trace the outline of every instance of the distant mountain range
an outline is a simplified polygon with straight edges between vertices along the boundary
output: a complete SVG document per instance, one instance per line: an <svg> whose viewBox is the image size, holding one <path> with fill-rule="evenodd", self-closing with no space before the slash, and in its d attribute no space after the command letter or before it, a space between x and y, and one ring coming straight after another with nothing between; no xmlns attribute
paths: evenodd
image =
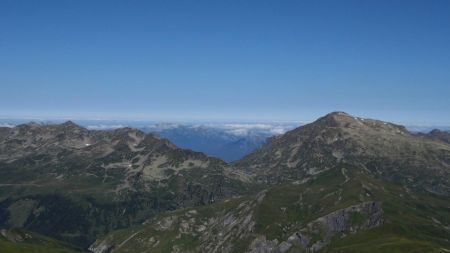
<svg viewBox="0 0 450 253"><path fill-rule="evenodd" d="M250 153L261 146L267 138L277 134L281 134L292 127L283 125L283 128L265 124L232 124L227 125L212 126L202 125L157 125L141 128L144 132L152 132L168 139L176 145L180 147L202 152L211 156L217 157L227 161L234 161L239 159Z"/></svg>
<svg viewBox="0 0 450 253"><path fill-rule="evenodd" d="M189 149L207 154L207 155L217 157L229 162L238 160L261 146L266 140L269 137L283 133L299 125L296 123L289 122L273 123L206 123L159 123L142 121L118 121L82 120L77 123L91 130L108 130L126 127L131 127L139 129L147 133L155 133L164 138L166 138L179 147ZM9 127L28 122L24 120L0 120L0 127ZM38 121L44 124L54 124L54 121Z"/></svg>
<svg viewBox="0 0 450 253"><path fill-rule="evenodd" d="M382 121L355 117L341 111L327 115L314 122L271 138L259 149L235 163L236 170L244 172L252 178L257 185L263 185L265 189L256 194L252 194L207 206L190 208L160 215L148 219L143 225L132 227L114 232L94 243L90 249L96 253L113 252L233 252L263 253L314 252L409 252L450 252L450 198L450 145L438 135L432 133L423 135L413 134L402 126Z"/></svg>
<svg viewBox="0 0 450 253"><path fill-rule="evenodd" d="M245 252L250 253L329 252L450 252L450 148L448 132L435 130L428 133L411 132L403 126L378 120L356 117L343 112L333 112L315 121L280 134L273 135L255 151L232 163L187 149L180 148L159 135L132 128L101 130L88 129L69 121L62 124L44 124L30 123L0 128L0 252L16 252L28 248L30 252L72 252L82 250L97 253L142 252ZM221 134L204 126L158 125L142 129L149 132L167 132L180 139L197 134L210 141L225 133L248 136L250 131L236 130L236 126L222 127Z"/></svg>
<svg viewBox="0 0 450 253"><path fill-rule="evenodd" d="M247 176L232 169L230 165L219 159L206 156L202 153L176 147L166 139L131 128L123 128L106 131L89 130L69 121L62 124L43 125L35 123L23 124L10 128L0 128L0 227L21 227L81 246L86 247L98 236L110 230L140 223L147 217L159 212L184 207L208 204L218 200L248 191L249 185Z"/></svg>

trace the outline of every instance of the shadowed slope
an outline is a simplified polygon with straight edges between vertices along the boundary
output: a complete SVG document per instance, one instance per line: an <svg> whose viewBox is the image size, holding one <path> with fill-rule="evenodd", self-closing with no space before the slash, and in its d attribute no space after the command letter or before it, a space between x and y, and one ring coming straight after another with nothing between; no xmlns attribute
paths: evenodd
<svg viewBox="0 0 450 253"><path fill-rule="evenodd" d="M140 222L145 218L159 212L183 207L207 204L248 190L248 180L244 175L237 173L223 161L205 156L204 154L178 148L165 139L130 128L119 129L112 131L91 131L70 122L59 125L41 125L33 123L2 130L0 139L0 225L6 227L23 227L75 243L79 245L86 246L95 239L96 235L105 233L111 229L123 227Z"/></svg>
<svg viewBox="0 0 450 253"><path fill-rule="evenodd" d="M268 143L235 165L255 176L268 189L255 196L232 199L209 206L166 213L146 221L143 225L115 232L96 242L91 248L96 253L111 252L282 252L450 252L450 215L448 190L450 146L443 142L411 134L402 126L376 120L357 118L341 112L335 112L327 115L310 124L301 127L269 140Z"/></svg>

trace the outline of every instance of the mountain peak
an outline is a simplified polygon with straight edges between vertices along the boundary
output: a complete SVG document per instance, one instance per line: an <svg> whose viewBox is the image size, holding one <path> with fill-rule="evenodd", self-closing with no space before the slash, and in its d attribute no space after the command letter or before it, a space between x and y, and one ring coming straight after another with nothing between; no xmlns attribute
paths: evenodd
<svg viewBox="0 0 450 253"><path fill-rule="evenodd" d="M82 132L87 131L87 129L77 124L70 120L58 125L56 125L56 129L67 131L76 132Z"/></svg>
<svg viewBox="0 0 450 253"><path fill-rule="evenodd" d="M61 126L70 127L81 127L72 121L70 120L67 121L61 124Z"/></svg>
<svg viewBox="0 0 450 253"><path fill-rule="evenodd" d="M323 117L352 117L351 115L345 112L341 111L336 111L329 113Z"/></svg>
<svg viewBox="0 0 450 253"><path fill-rule="evenodd" d="M357 121L362 120L364 121L365 119L358 117L352 115L348 113L340 111L335 111L337 112L332 112L318 119L318 120L325 119L330 119L335 121L342 122Z"/></svg>
<svg viewBox="0 0 450 253"><path fill-rule="evenodd" d="M408 134L409 132L404 126L392 123L374 119L357 117L344 112L332 112L320 118L316 121L310 124L315 127L319 126L326 127L331 127L344 128L349 130L352 129L364 129L365 131L372 130L388 132L400 134Z"/></svg>
<svg viewBox="0 0 450 253"><path fill-rule="evenodd" d="M442 131L438 129L434 129L430 131L429 134L440 134L444 132L445 131Z"/></svg>
<svg viewBox="0 0 450 253"><path fill-rule="evenodd" d="M299 127L284 134L271 139L262 147L239 162L241 167L251 165L255 172L273 176L279 180L286 180L281 178L298 179L301 173L309 174L308 167L320 168L327 168L324 164L330 163L335 160L341 161L347 157L370 156L391 159L393 154L412 156L408 152L417 140L402 126L378 120L356 117L344 112L332 112L309 124ZM389 145L394 141L404 148L400 151ZM272 170L269 168L281 168L289 168L285 171ZM293 167L299 169L298 174L290 172Z"/></svg>
<svg viewBox="0 0 450 253"><path fill-rule="evenodd" d="M431 137L431 138L443 141L447 143L450 143L450 132L444 131L437 129L433 129L433 130L429 132L426 136Z"/></svg>
<svg viewBox="0 0 450 253"><path fill-rule="evenodd" d="M38 130L42 128L42 125L39 123L32 121L31 122L22 124L20 124L14 127L14 129L19 129L17 130L23 131Z"/></svg>
<svg viewBox="0 0 450 253"><path fill-rule="evenodd" d="M359 124L359 125L366 119L359 118L351 115L345 112L338 111L336 112L332 112L320 118L311 124L317 125L316 124L324 126L333 127L343 127L348 126L352 124Z"/></svg>

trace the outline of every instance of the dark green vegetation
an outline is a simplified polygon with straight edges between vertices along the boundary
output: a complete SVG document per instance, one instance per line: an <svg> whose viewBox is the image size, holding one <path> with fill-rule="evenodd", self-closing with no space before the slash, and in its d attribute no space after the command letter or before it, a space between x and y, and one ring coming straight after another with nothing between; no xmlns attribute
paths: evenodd
<svg viewBox="0 0 450 253"><path fill-rule="evenodd" d="M36 233L22 230L18 229L12 229L10 230L2 230L0 236L0 248L2 253L39 253L43 252L50 253L78 253L87 252L80 249L74 247L62 242L40 235Z"/></svg>
<svg viewBox="0 0 450 253"><path fill-rule="evenodd" d="M450 196L450 145L444 141L427 136L420 136L410 133L402 126L375 120L354 117L342 112L336 112L323 117L312 123L293 130L283 135L272 138L261 148L238 162L237 166L252 173L261 181L272 183L286 182L304 179L333 167L338 162L343 162L357 166L362 169L371 171L374 177L406 185L419 191L432 192L439 195Z"/></svg>
<svg viewBox="0 0 450 253"><path fill-rule="evenodd" d="M0 225L7 227L22 227L84 246L96 239L90 250L97 253L124 252L376 252L450 252L450 145L439 136L410 134L404 127L380 121L353 117L344 113L332 113L312 123L271 139L257 151L232 165L189 151L178 149L166 141L128 129L111 132L88 132L92 136L87 147L85 138L78 147L59 150L60 142L54 147L24 149L25 155L17 157L17 153L0 153L4 159L0 167L1 182ZM11 136L11 132L1 130L0 137L10 142L15 139L1 136ZM103 137L92 141L97 134ZM100 145L104 140L108 145Z"/></svg>
<svg viewBox="0 0 450 253"><path fill-rule="evenodd" d="M229 201L193 209L187 209L163 214L147 221L145 225L118 231L97 242L92 249L113 249L117 252L171 252L174 248L184 252L243 252L248 251L259 252L255 242L266 249L275 244L273 252L280 252L280 246L284 241L289 247L286 252L303 252L320 242L324 242L322 252L443 252L450 247L450 228L450 211L448 199L430 194L416 194L398 185L384 182L372 178L369 173L342 163L337 167L346 168L344 175L340 169L331 169L303 184L282 184L253 197L233 199ZM367 214L347 208L364 204L381 203L381 211ZM330 217L343 223L337 232L332 223L319 223L323 217ZM303 245L295 236L297 232L311 239ZM349 219L339 219L344 216L330 214L342 210L341 214L348 214Z"/></svg>
<svg viewBox="0 0 450 253"><path fill-rule="evenodd" d="M87 248L99 236L112 230L140 223L147 218L160 212L185 207L203 205L247 191L250 186L245 176L235 173L225 162L188 150L179 149L164 139L129 128L107 131L90 131L70 122L60 125L43 125L33 124L21 125L11 129L3 128L0 132L0 227L21 227Z"/></svg>

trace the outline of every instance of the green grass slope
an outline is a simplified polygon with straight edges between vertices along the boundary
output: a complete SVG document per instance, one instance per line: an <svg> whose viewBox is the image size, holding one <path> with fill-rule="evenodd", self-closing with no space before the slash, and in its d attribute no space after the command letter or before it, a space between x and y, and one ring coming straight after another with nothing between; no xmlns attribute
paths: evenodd
<svg viewBox="0 0 450 253"><path fill-rule="evenodd" d="M289 183L274 187L251 198L238 198L204 207L186 209L164 214L149 220L143 225L114 232L94 244L91 249L100 252L107 249L113 252L258 252L258 247L272 248L266 252L306 252L307 248L320 246L319 252L450 252L450 206L447 198L431 194L418 193L399 185L381 181L370 176L370 172L345 164L340 165L317 176L309 181ZM381 204L382 214L378 225L366 226L372 218L362 212L352 211L354 206L372 202ZM334 233L331 228L321 227L319 221L332 216L341 210L347 210L348 218L344 227ZM297 233L310 238L304 246L292 239Z"/></svg>
<svg viewBox="0 0 450 253"><path fill-rule="evenodd" d="M146 134L136 129L124 128L111 131L97 131L85 129L70 122L58 125L26 124L3 130L0 134L0 228L12 228L19 227L32 231L85 248L101 236L110 231L138 224L160 212L193 206L209 204L250 190L251 184L247 176L234 170L226 163L218 159L209 157L201 153L176 147L168 141L152 134Z"/></svg>
<svg viewBox="0 0 450 253"><path fill-rule="evenodd" d="M0 252L5 253L72 253L76 253L87 252L76 248L63 242L58 241L45 236L40 235L36 233L21 230L17 229L13 229L7 231L3 230L0 236Z"/></svg>

